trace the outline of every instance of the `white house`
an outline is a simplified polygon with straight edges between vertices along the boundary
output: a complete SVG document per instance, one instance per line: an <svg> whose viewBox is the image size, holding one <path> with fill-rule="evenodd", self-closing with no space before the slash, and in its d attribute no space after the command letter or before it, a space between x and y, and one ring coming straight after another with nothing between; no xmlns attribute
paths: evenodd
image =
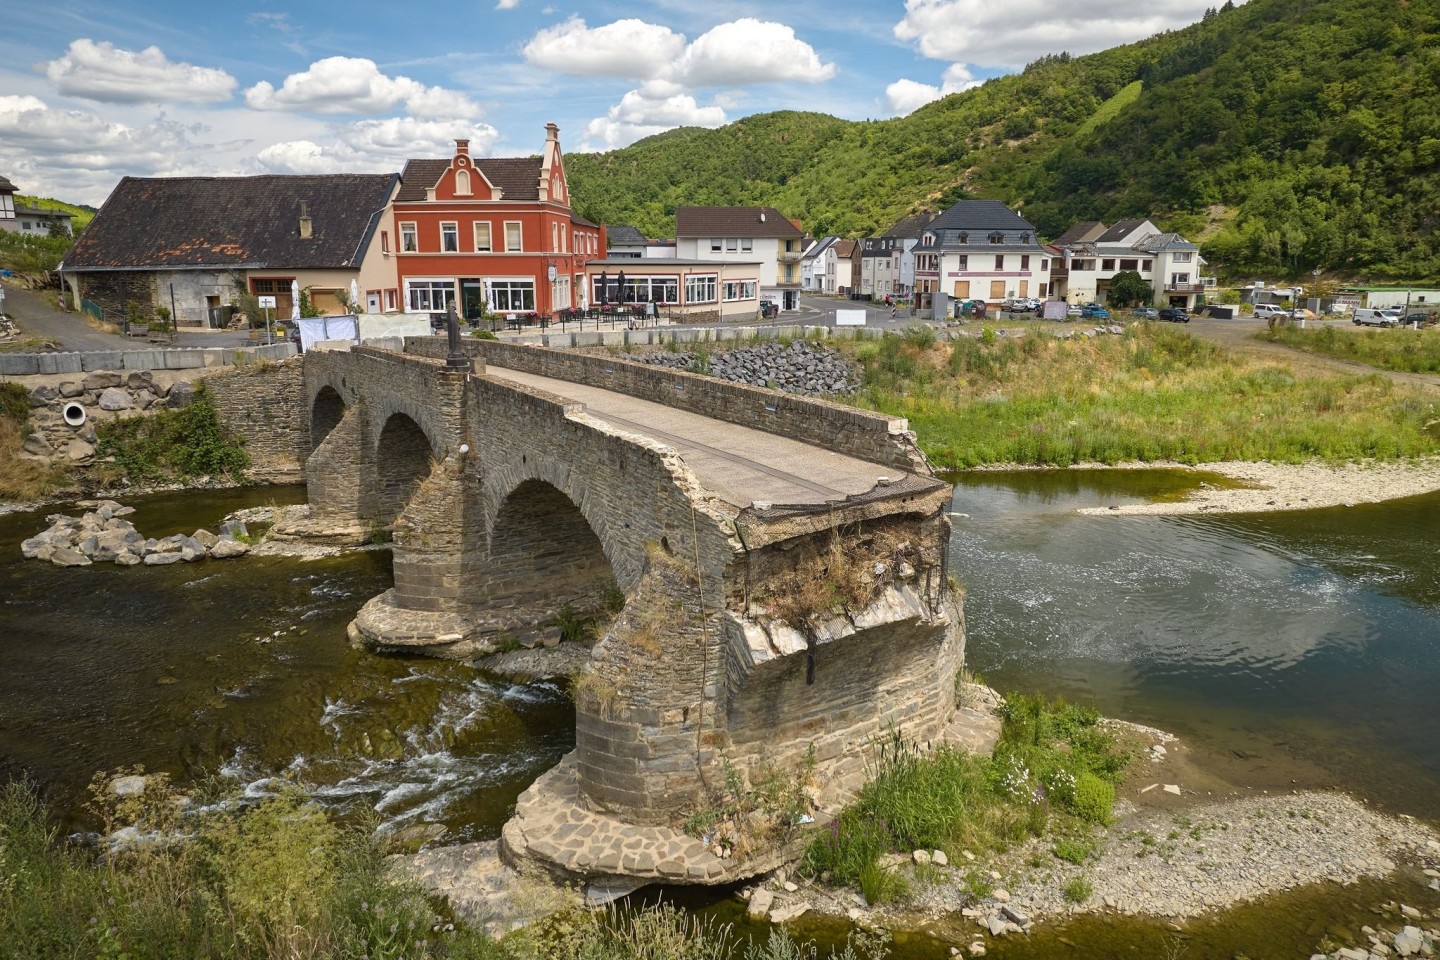
<svg viewBox="0 0 1440 960"><path fill-rule="evenodd" d="M812 242L802 255L801 268L801 284L803 290L811 292L821 292L824 278L824 251L840 238L831 235Z"/></svg>
<svg viewBox="0 0 1440 960"><path fill-rule="evenodd" d="M1163 232L1147 219L1127 219L1108 227L1097 221L1086 221L1075 224L1053 243L1057 253L1052 271L1052 297L1075 303L1104 301L1111 281L1118 272L1135 271L1153 288L1155 304L1193 309L1199 296L1215 284L1214 278L1200 276L1204 263L1197 245L1174 233Z"/></svg>
<svg viewBox="0 0 1440 960"><path fill-rule="evenodd" d="M1051 253L1039 243L1034 226L1001 203L992 200L961 200L939 214L922 229L920 241L913 249L915 259L915 280L922 308L928 299L937 317L954 313L961 301L976 300L994 306L1006 299L1020 297L1046 298L1049 294Z"/></svg>
<svg viewBox="0 0 1440 960"><path fill-rule="evenodd" d="M838 240L829 245L823 253L823 278L821 284L821 292L831 295L847 296L851 294L856 285L858 242L853 240Z"/></svg>
<svg viewBox="0 0 1440 960"><path fill-rule="evenodd" d="M678 258L719 262L740 261L759 263L760 296L778 303L782 309L796 309L801 288L801 266L806 236L797 224L787 219L772 207L701 207L681 206L676 209L676 245Z"/></svg>
<svg viewBox="0 0 1440 960"><path fill-rule="evenodd" d="M55 229L73 236L71 221L74 215L66 211L34 208L16 204L15 200L16 188L7 178L0 176L0 230L32 236L50 236Z"/></svg>

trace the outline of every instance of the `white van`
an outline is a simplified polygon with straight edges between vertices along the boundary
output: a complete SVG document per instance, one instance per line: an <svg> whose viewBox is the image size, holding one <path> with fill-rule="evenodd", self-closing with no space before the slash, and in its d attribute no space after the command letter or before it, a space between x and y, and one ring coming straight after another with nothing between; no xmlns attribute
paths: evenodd
<svg viewBox="0 0 1440 960"><path fill-rule="evenodd" d="M1376 308L1358 308L1354 309L1353 322L1357 325L1392 326L1399 326L1402 312L1398 307Z"/></svg>
<svg viewBox="0 0 1440 960"><path fill-rule="evenodd" d="M1288 317L1290 314L1290 310L1283 306L1272 304L1256 304L1254 308L1254 314L1257 319L1269 319L1273 317Z"/></svg>

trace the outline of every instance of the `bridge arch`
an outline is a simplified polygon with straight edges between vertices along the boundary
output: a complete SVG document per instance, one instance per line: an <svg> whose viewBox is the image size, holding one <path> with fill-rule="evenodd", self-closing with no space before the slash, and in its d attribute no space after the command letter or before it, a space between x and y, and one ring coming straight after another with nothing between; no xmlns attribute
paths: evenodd
<svg viewBox="0 0 1440 960"><path fill-rule="evenodd" d="M310 411L310 453L314 453L343 419L349 407L339 392L328 384L321 386L312 399Z"/></svg>
<svg viewBox="0 0 1440 960"><path fill-rule="evenodd" d="M378 432L373 456L374 478L372 514L379 523L388 525L394 522L433 468L435 451L432 441L420 424L406 414L396 412L385 419Z"/></svg>

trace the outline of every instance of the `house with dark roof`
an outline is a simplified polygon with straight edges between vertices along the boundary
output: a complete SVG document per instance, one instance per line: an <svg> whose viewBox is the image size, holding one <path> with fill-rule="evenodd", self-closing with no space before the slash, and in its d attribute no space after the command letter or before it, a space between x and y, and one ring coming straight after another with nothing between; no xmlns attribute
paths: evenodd
<svg viewBox="0 0 1440 960"><path fill-rule="evenodd" d="M826 248L823 254L823 278L821 284L821 292L831 295L848 296L858 287L860 270L859 251L859 243L854 240L837 240Z"/></svg>
<svg viewBox="0 0 1440 960"><path fill-rule="evenodd" d="M1040 243L1034 226L997 200L960 200L937 216L922 228L920 241L914 248L918 309L931 309L935 317L951 315L965 301L978 301L994 306L1009 298L1046 298L1049 294L1051 254Z"/></svg>
<svg viewBox="0 0 1440 960"><path fill-rule="evenodd" d="M49 236L58 231L67 234L73 233L70 221L74 215L66 211L25 206L17 203L15 197L18 189L6 178L0 175L0 231L36 236Z"/></svg>
<svg viewBox="0 0 1440 960"><path fill-rule="evenodd" d="M806 235L798 224L786 218L774 208L762 206L738 207L711 207L681 206L676 209L676 244L678 257L692 260L755 261L759 263L756 279L759 284L761 297L778 303L785 311L797 307L802 277L801 262L806 245Z"/></svg>
<svg viewBox="0 0 1440 960"><path fill-rule="evenodd" d="M801 284L804 291L821 292L824 276L824 254L826 249L841 238L831 235L815 240L809 244L802 256Z"/></svg>
<svg viewBox="0 0 1440 960"><path fill-rule="evenodd" d="M1110 283L1118 272L1135 271L1153 288L1155 305L1194 308L1200 295L1215 283L1214 278L1200 275L1204 265L1197 245L1177 234L1163 232L1147 219L1124 219L1108 227L1097 221L1085 221L1074 225L1058 238L1053 245L1059 252L1052 266L1052 296L1075 303L1105 300Z"/></svg>
<svg viewBox="0 0 1440 960"><path fill-rule="evenodd" d="M439 314L453 301L463 317L474 318L482 312L547 314L592 302L585 287L585 264L606 257L606 231L573 212L556 125L550 122L540 156L485 158L471 156L468 140L457 140L454 155L447 159L410 159L401 173L402 184L382 236L387 255L392 256L399 289L395 303L386 302L386 309Z"/></svg>
<svg viewBox="0 0 1440 960"><path fill-rule="evenodd" d="M394 286L394 269L381 254L379 236L388 205L400 185L396 174L334 174L301 176L123 178L68 253L60 267L67 291L78 309L83 300L98 304L108 319L125 319L132 300L144 315L153 315L157 307L169 308L180 325L204 326L244 293L274 298L273 317L290 317L294 292L308 290L312 303L324 314L347 313L340 300L360 291L361 306L379 307L383 290Z"/></svg>
<svg viewBox="0 0 1440 960"><path fill-rule="evenodd" d="M879 237L866 238L861 241L860 264L860 294L881 300L887 296L906 297L915 289L915 264L913 250L918 245L924 228L934 217L933 213L923 212L901 220Z"/></svg>

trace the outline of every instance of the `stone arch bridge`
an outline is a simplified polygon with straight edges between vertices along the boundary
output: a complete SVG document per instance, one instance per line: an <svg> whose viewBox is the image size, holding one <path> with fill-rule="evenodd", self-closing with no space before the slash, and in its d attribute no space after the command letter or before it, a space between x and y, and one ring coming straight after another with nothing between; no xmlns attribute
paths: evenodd
<svg viewBox="0 0 1440 960"><path fill-rule="evenodd" d="M820 797L839 803L855 785L869 744L892 729L922 743L941 736L952 717L964 638L959 606L946 572L950 486L933 474L901 419L629 361L488 341L466 343L471 369L446 367L442 339L408 339L403 353L369 347L308 354L303 364L311 437L306 472L311 514L290 533L362 541L383 528L393 537L394 588L365 604L350 629L353 641L374 648L470 659L552 630L558 611L613 615L589 652L588 670L576 680L577 749L522 796L501 848L567 877L621 876L691 883L719 883L769 867L752 859L744 863L675 829L688 814L707 806L728 768L755 779L764 771L810 771Z"/></svg>

